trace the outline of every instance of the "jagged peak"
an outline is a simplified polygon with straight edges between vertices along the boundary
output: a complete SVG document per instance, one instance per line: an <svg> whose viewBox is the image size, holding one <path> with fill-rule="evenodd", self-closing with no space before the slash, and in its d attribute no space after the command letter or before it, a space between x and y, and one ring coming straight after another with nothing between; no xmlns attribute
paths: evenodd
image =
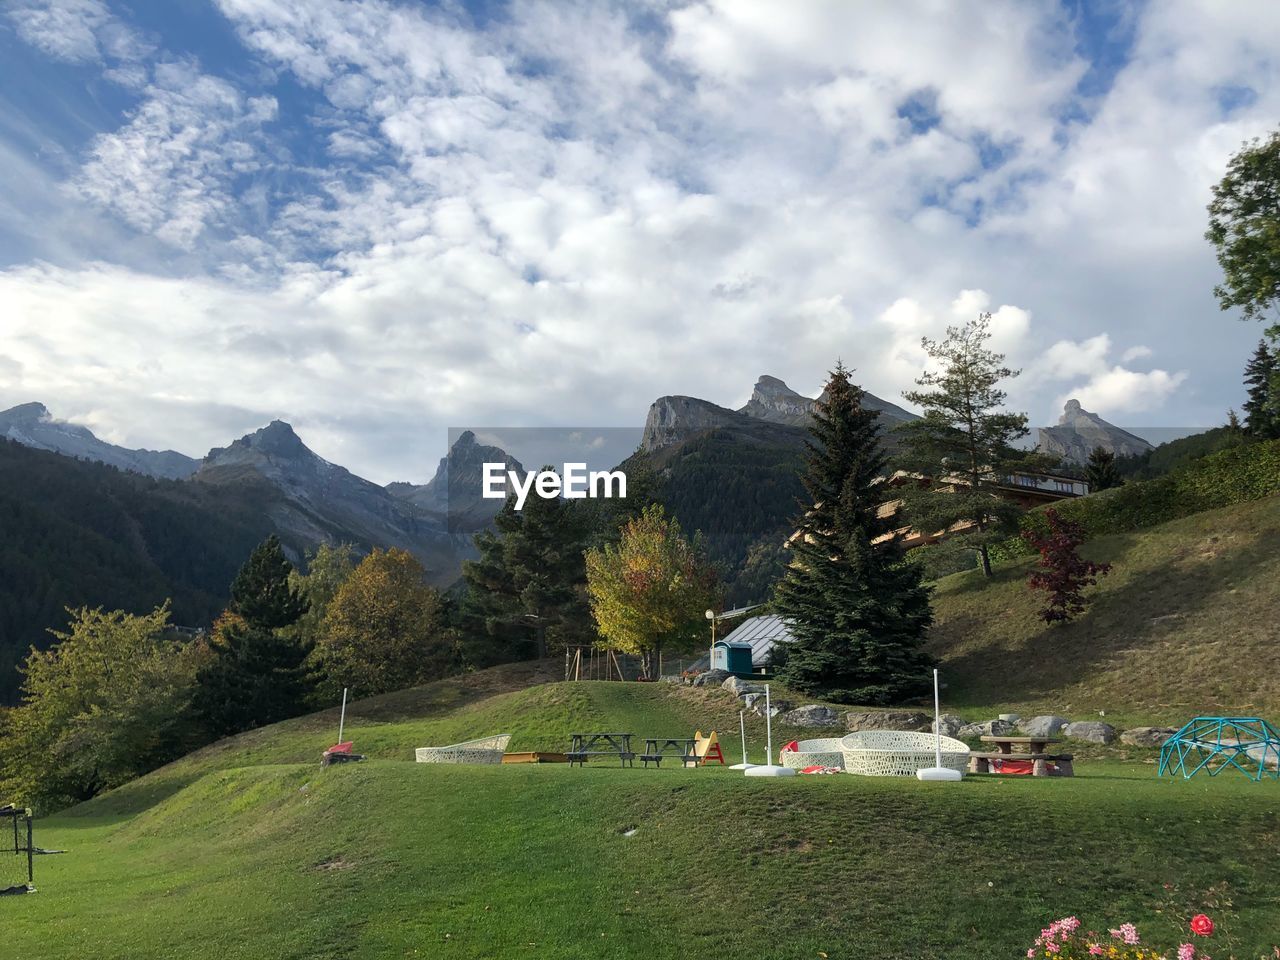
<svg viewBox="0 0 1280 960"><path fill-rule="evenodd" d="M34 422L51 420L52 416L47 407L41 402L34 401L21 404L0 412L0 418L13 422Z"/></svg>

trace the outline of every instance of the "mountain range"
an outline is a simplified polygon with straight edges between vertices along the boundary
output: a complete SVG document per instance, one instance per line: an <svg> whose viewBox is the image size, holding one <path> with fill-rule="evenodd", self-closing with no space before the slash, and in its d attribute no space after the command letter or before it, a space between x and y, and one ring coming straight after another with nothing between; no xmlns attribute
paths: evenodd
<svg viewBox="0 0 1280 960"><path fill-rule="evenodd" d="M314 454L286 421L277 420L197 459L176 452L127 449L99 439L88 428L56 419L42 403L28 403L0 412L0 507L12 518L0 559L0 703L13 695L13 663L30 645L48 646L47 628L65 624L64 606L86 604L137 609L173 597L175 622L197 625L216 615L236 567L260 538L274 531L296 561L321 542L407 549L421 559L431 581L442 588L456 582L463 561L474 556L473 535L491 522L502 502L480 497L481 463L502 461L508 470L526 472L517 459L463 431L427 482L378 485ZM782 546L804 495L800 480L814 399L801 396L776 377L761 376L746 404L736 410L688 396L661 396L648 410L641 445L622 468L644 468L654 479L656 496L689 532L698 531L721 573L731 605L762 600L785 562ZM1082 459L1098 444L1127 457L1151 446L1071 402L1059 425L1041 431L1041 444L1067 459ZM868 394L864 402L881 410L891 444L894 427L915 418L909 411Z"/></svg>

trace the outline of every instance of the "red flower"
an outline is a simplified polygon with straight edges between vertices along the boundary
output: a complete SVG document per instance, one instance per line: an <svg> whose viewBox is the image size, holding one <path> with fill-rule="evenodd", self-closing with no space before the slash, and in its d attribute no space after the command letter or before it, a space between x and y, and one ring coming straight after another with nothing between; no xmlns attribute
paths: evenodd
<svg viewBox="0 0 1280 960"><path fill-rule="evenodd" d="M1192 918L1190 922L1190 928L1193 933L1200 936L1209 936L1213 934L1215 929L1213 921L1207 916L1203 914L1199 914Z"/></svg>

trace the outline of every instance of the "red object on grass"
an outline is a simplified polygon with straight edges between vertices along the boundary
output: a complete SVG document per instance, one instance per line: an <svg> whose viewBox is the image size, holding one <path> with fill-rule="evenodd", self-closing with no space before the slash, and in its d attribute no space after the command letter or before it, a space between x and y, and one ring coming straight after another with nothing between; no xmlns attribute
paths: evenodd
<svg viewBox="0 0 1280 960"><path fill-rule="evenodd" d="M1199 914L1192 918L1190 922L1190 928L1193 933L1200 936L1209 936L1213 934L1215 928L1212 920L1207 915Z"/></svg>
<svg viewBox="0 0 1280 960"><path fill-rule="evenodd" d="M799 748L798 745L798 741L794 740L782 746L780 752L798 752Z"/></svg>
<svg viewBox="0 0 1280 960"><path fill-rule="evenodd" d="M1033 775L1033 761L1001 760L990 760L991 772L1006 775Z"/></svg>
<svg viewBox="0 0 1280 960"><path fill-rule="evenodd" d="M324 752L327 754L341 753L350 754L353 748L353 741L345 741L329 748Z"/></svg>

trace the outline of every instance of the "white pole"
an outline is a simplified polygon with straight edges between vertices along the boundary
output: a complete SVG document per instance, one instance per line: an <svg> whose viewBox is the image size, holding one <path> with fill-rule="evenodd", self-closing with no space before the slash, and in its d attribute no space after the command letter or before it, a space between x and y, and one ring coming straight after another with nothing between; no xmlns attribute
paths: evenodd
<svg viewBox="0 0 1280 960"><path fill-rule="evenodd" d="M744 767L748 763L746 742L745 735L745 711L740 711L740 736L742 748L742 760Z"/></svg>
<svg viewBox="0 0 1280 960"><path fill-rule="evenodd" d="M941 752L940 706L938 671L935 667L933 673L933 677L935 701L935 727L936 767L941 769L942 765Z"/></svg>
<svg viewBox="0 0 1280 960"><path fill-rule="evenodd" d="M932 781L953 782L961 780L963 776L962 771L942 767L941 745L940 702L938 672L936 667L933 672L934 678L935 713L935 768L923 768L916 771L916 778L922 781Z"/></svg>
<svg viewBox="0 0 1280 960"><path fill-rule="evenodd" d="M766 765L772 765L773 761L771 732L771 715L770 686L766 685L766 705L767 739Z"/></svg>
<svg viewBox="0 0 1280 960"><path fill-rule="evenodd" d="M765 688L766 704L766 723L767 735L766 764L757 766L748 765L744 772L745 776L752 777L788 777L797 775L796 769L774 764L773 760L772 743L772 717L770 688L767 684Z"/></svg>
<svg viewBox="0 0 1280 960"><path fill-rule="evenodd" d="M344 686L340 722L340 729L339 731L338 744L343 742L342 738L345 724L345 714L348 689Z"/></svg>

